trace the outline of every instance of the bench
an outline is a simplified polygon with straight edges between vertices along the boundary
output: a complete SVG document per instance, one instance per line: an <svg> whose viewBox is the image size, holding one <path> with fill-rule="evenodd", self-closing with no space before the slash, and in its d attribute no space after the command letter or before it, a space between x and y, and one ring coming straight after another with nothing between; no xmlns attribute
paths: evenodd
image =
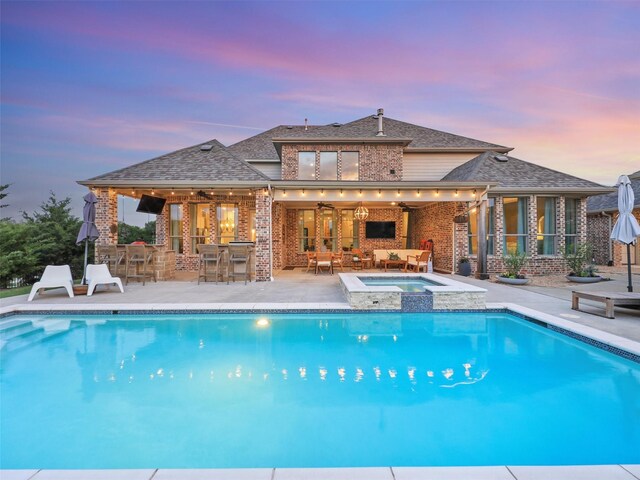
<svg viewBox="0 0 640 480"><path fill-rule="evenodd" d="M640 293L610 292L595 292L593 293L572 291L572 310L579 310L579 299L593 300L594 301L605 303L605 317L612 319L614 318L614 306L631 305L636 305L640 306Z"/></svg>

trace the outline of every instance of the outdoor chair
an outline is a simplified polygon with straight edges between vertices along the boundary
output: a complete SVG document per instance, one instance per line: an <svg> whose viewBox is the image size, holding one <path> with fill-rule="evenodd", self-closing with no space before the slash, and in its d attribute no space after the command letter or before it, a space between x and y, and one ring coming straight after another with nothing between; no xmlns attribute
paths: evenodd
<svg viewBox="0 0 640 480"><path fill-rule="evenodd" d="M122 293L124 293L122 282L117 276L112 276L107 265L105 264L94 264L96 265L88 264L87 269L86 276L88 284L87 296L91 296L98 285L117 285Z"/></svg>
<svg viewBox="0 0 640 480"><path fill-rule="evenodd" d="M144 287L147 276L152 279L157 282L155 271L154 256L154 250L143 245L126 245L125 262L126 260L125 275L125 284L128 284L129 279L141 278Z"/></svg>
<svg viewBox="0 0 640 480"><path fill-rule="evenodd" d="M307 267L306 272L309 272L310 269L314 269L315 272L316 264L316 253L311 251L306 251L307 257Z"/></svg>
<svg viewBox="0 0 640 480"><path fill-rule="evenodd" d="M250 246L246 245L235 245L229 244L228 251L229 256L228 260L227 283L228 284L230 278L235 282L236 277L244 277L245 284L246 286L247 280L251 281L250 263L252 250Z"/></svg>
<svg viewBox="0 0 640 480"><path fill-rule="evenodd" d="M420 269L424 267L425 273L428 273L428 266L431 255L431 251L428 250L423 252L419 255L411 256L407 256L407 260L406 269L410 269L416 272L420 272Z"/></svg>
<svg viewBox="0 0 640 480"><path fill-rule="evenodd" d="M359 258L361 267L363 268L367 268L367 266L371 267L373 263L373 256L367 252L363 252L362 250L358 248L354 248L352 251L354 256L356 256Z"/></svg>
<svg viewBox="0 0 640 480"><path fill-rule="evenodd" d="M319 270L320 271L325 267L332 275L333 273L332 252L318 252L316 256L316 261L315 272L316 276Z"/></svg>
<svg viewBox="0 0 640 480"><path fill-rule="evenodd" d="M344 264L343 266L344 259L344 255L342 251L339 252L332 255L332 268L335 268L337 265L340 269L340 270L344 272Z"/></svg>
<svg viewBox="0 0 640 480"><path fill-rule="evenodd" d="M74 298L73 289L73 281L71 271L69 265L54 266L50 265L45 268L40 280L33 285L27 301L32 301L36 293L41 293L46 288L51 288L62 287L66 289L70 297Z"/></svg>
<svg viewBox="0 0 640 480"><path fill-rule="evenodd" d="M217 245L205 244L197 244L197 251L199 255L198 262L198 283L199 285L202 278L206 282L208 277L213 276L216 284L223 273L222 268L223 251Z"/></svg>
<svg viewBox="0 0 640 480"><path fill-rule="evenodd" d="M118 270L122 263L124 259L124 252L118 249L117 245L98 245L96 254L97 256L97 262L106 264L108 268L112 275L118 275Z"/></svg>

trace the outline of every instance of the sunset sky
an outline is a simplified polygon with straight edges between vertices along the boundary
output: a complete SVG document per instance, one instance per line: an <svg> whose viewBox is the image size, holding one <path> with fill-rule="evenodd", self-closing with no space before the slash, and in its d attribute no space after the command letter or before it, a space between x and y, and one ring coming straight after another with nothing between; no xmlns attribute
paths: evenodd
<svg viewBox="0 0 640 480"><path fill-rule="evenodd" d="M75 214L80 215L84 190L75 182L215 137L227 145L279 124L346 122L372 113L383 106L386 116L515 148L513 156L611 186L620 174L640 170L640 2L254 2L1 2L1 184L11 183L5 215L17 218L19 210L34 211L52 189L59 197L72 196Z"/></svg>

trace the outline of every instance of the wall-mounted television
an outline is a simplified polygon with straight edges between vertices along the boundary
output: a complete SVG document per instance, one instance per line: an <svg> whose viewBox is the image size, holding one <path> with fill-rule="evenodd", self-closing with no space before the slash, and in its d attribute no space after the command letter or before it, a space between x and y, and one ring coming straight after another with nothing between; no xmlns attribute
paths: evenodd
<svg viewBox="0 0 640 480"><path fill-rule="evenodd" d="M156 214L157 215L161 213L166 202L166 199L158 197L155 197L143 194L137 207L136 211L142 213Z"/></svg>
<svg viewBox="0 0 640 480"><path fill-rule="evenodd" d="M366 221L365 228L366 238L371 239L394 239L395 237L396 222L392 221Z"/></svg>

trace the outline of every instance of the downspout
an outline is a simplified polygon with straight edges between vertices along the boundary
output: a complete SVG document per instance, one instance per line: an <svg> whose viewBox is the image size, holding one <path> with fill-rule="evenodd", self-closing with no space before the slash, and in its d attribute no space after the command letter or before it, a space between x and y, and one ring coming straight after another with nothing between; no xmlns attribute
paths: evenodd
<svg viewBox="0 0 640 480"><path fill-rule="evenodd" d="M612 229L612 215L607 213L603 211L601 215L608 217L608 232L609 236L608 243L608 266L613 266L612 249L612 244L613 242L610 237Z"/></svg>

